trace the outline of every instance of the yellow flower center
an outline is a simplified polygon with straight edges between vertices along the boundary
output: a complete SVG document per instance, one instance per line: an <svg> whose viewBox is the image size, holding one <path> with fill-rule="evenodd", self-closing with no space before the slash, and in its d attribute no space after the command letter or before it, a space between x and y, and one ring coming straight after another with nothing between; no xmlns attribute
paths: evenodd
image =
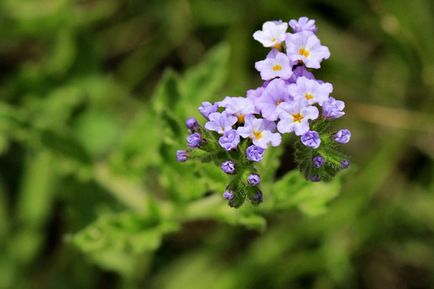
<svg viewBox="0 0 434 289"><path fill-rule="evenodd" d="M307 58L308 56L309 58L310 52L304 48L300 48L298 52L299 52L299 55L301 55Z"/></svg>
<svg viewBox="0 0 434 289"><path fill-rule="evenodd" d="M262 138L262 132L260 131L254 131L253 134L256 139L259 140Z"/></svg>
<svg viewBox="0 0 434 289"><path fill-rule="evenodd" d="M281 99L280 99L276 101L275 104L277 106L284 101Z"/></svg>
<svg viewBox="0 0 434 289"><path fill-rule="evenodd" d="M245 115L243 114L239 114L238 116L237 114L238 122L239 124L244 123L245 117Z"/></svg>
<svg viewBox="0 0 434 289"><path fill-rule="evenodd" d="M282 70L282 66L278 64L277 64L273 66L272 65L272 70L275 71L281 71Z"/></svg>
<svg viewBox="0 0 434 289"><path fill-rule="evenodd" d="M280 43L278 43L274 45L273 48L275 48L279 50L280 52L282 49L282 44ZM274 42L278 39L273 38L272 37L272 41Z"/></svg>
<svg viewBox="0 0 434 289"><path fill-rule="evenodd" d="M305 96L306 100L310 100L314 98L313 94L310 93L306 93Z"/></svg>
<svg viewBox="0 0 434 289"><path fill-rule="evenodd" d="M293 122L296 122L301 123L302 119L303 121L304 116L299 112L295 114L292 114L293 120Z"/></svg>

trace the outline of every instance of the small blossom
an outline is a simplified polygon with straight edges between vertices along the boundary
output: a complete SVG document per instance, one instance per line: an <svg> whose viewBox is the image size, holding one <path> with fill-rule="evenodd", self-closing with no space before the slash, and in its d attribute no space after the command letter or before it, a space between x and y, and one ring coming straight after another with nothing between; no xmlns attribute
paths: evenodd
<svg viewBox="0 0 434 289"><path fill-rule="evenodd" d="M287 53L291 61L295 62L300 61L304 63L306 67L315 69L320 68L320 64L323 59L327 59L330 57L330 53L329 49L325 46L321 45L320 41L314 33L307 31L302 32L293 34L288 33L286 39L286 45Z"/></svg>
<svg viewBox="0 0 434 289"><path fill-rule="evenodd" d="M344 169L348 168L350 164L349 160L345 159L341 161L341 168Z"/></svg>
<svg viewBox="0 0 434 289"><path fill-rule="evenodd" d="M255 107L253 101L247 98L243 97L225 97L224 101L218 102L218 106L225 107L225 111L229 114L234 114L237 118L238 123L244 123L244 121L245 117L254 113L256 112Z"/></svg>
<svg viewBox="0 0 434 289"><path fill-rule="evenodd" d="M309 120L313 120L317 118L319 113L317 108L313 106L305 106L300 102L294 104L290 104L286 103L282 104L282 111L280 115L280 120L277 126L278 131L281 133L286 133L293 132L299 136L309 131Z"/></svg>
<svg viewBox="0 0 434 289"><path fill-rule="evenodd" d="M255 186L259 185L261 180L259 175L257 174L250 174L247 178L248 183L253 186Z"/></svg>
<svg viewBox="0 0 434 289"><path fill-rule="evenodd" d="M262 160L263 156L265 150L262 148L255 145L252 145L247 148L246 153L247 159L251 161L258 162Z"/></svg>
<svg viewBox="0 0 434 289"><path fill-rule="evenodd" d="M297 66L293 71L293 73L291 77L288 81L291 83L296 83L297 79L302 76L308 79L316 80L313 74L307 70L305 66Z"/></svg>
<svg viewBox="0 0 434 289"><path fill-rule="evenodd" d="M183 150L177 150L176 155L176 157L178 162L183 162L187 161L188 157L188 155L187 151Z"/></svg>
<svg viewBox="0 0 434 289"><path fill-rule="evenodd" d="M288 85L288 92L295 98L303 101L310 105L312 104L319 103L320 105L328 99L329 95L333 91L333 86L329 83L324 83L320 84L315 80L309 79L303 76L297 78L296 83Z"/></svg>
<svg viewBox="0 0 434 289"><path fill-rule="evenodd" d="M319 178L321 177L317 175L313 175L308 178L313 182L318 182L322 179Z"/></svg>
<svg viewBox="0 0 434 289"><path fill-rule="evenodd" d="M236 149L240 141L240 137L237 132L236 130L229 130L224 132L223 137L222 135L219 139L219 143L221 147L228 151L234 149Z"/></svg>
<svg viewBox="0 0 434 289"><path fill-rule="evenodd" d="M301 138L301 141L305 146L310 147L316 149L319 147L321 142L318 132L314 131L307 131L309 132L304 133Z"/></svg>
<svg viewBox="0 0 434 289"><path fill-rule="evenodd" d="M344 102L339 100L335 100L333 97L329 97L327 101L323 102L322 107L323 112L322 113L325 118L331 119L335 119L343 116L346 113L342 111L345 107L345 103Z"/></svg>
<svg viewBox="0 0 434 289"><path fill-rule="evenodd" d="M351 132L347 129L340 129L334 136L334 140L339 143L344 144L348 143L350 140L351 136Z"/></svg>
<svg viewBox="0 0 434 289"><path fill-rule="evenodd" d="M199 124L195 118L193 117L189 117L186 121L186 126L190 131L194 131L198 129L199 128Z"/></svg>
<svg viewBox="0 0 434 289"><path fill-rule="evenodd" d="M221 168L226 174L233 174L235 171L235 164L231 161L226 161L222 163Z"/></svg>
<svg viewBox="0 0 434 289"><path fill-rule="evenodd" d="M222 134L227 130L231 130L233 125L237 122L238 118L234 116L229 114L225 111L221 113L219 112L210 113L209 117L209 121L205 124L205 128L212 131L216 131L217 133Z"/></svg>
<svg viewBox="0 0 434 289"><path fill-rule="evenodd" d="M223 198L227 200L232 200L234 197L234 193L230 190L226 190L223 194Z"/></svg>
<svg viewBox="0 0 434 289"><path fill-rule="evenodd" d="M202 136L198 133L193 133L187 137L187 142L188 146L192 148L196 148L199 147L202 142Z"/></svg>
<svg viewBox="0 0 434 289"><path fill-rule="evenodd" d="M265 47L271 47L280 48L283 41L285 41L285 34L289 24L282 22L268 21L263 24L262 30L257 31L253 34L253 38L261 43Z"/></svg>
<svg viewBox="0 0 434 289"><path fill-rule="evenodd" d="M312 161L315 168L319 168L323 166L325 162L324 158L321 156L316 156L314 157L313 157Z"/></svg>
<svg viewBox="0 0 434 289"><path fill-rule="evenodd" d="M262 80L270 80L274 78L279 77L283 79L289 79L292 75L292 65L287 55L278 51L277 49L273 49L267 56L265 60L259 61L255 63L255 68L260 72Z"/></svg>
<svg viewBox="0 0 434 289"><path fill-rule="evenodd" d="M244 127L238 127L237 131L240 136L244 138L252 138L253 144L264 149L266 149L269 143L274 147L278 146L281 142L281 137L279 133L273 133L276 127L275 123L273 122L262 119L258 119L252 116L246 119Z"/></svg>
<svg viewBox="0 0 434 289"><path fill-rule="evenodd" d="M292 100L292 96L288 93L287 88L285 81L278 79L273 79L269 84L264 90L263 94L261 96L256 102L257 107L259 108L261 112L263 117L268 120L273 121L277 120L280 112L280 107L283 103L287 101Z"/></svg>
<svg viewBox="0 0 434 289"><path fill-rule="evenodd" d="M253 101L253 102L261 96L265 88L262 86L259 87L255 89L253 89L247 90L246 94L247 98Z"/></svg>
<svg viewBox="0 0 434 289"><path fill-rule="evenodd" d="M207 102L202 102L202 104L198 109L201 114L207 119L211 113L217 112L218 106L217 104L213 104L209 102L205 101Z"/></svg>
<svg viewBox="0 0 434 289"><path fill-rule="evenodd" d="M315 24L315 20L307 18L308 17L301 17L297 20L291 20L289 21L289 25L293 30L296 33L304 31L309 31L315 33L317 32L317 27Z"/></svg>

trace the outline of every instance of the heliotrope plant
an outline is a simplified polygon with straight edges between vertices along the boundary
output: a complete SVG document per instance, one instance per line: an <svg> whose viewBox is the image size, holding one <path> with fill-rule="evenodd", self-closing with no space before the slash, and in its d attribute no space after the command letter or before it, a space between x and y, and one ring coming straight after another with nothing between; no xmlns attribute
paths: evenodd
<svg viewBox="0 0 434 289"><path fill-rule="evenodd" d="M231 177L223 196L231 207L239 207L247 198L253 204L258 204L263 200L263 195L259 187L261 179L256 166L262 160L267 149L280 145L284 136L290 134L295 135L295 158L299 168L306 179L314 182L331 180L339 170L347 168L349 164L348 158L338 149L340 145L348 143L351 137L350 130L344 129L335 132L330 125L331 121L344 115L345 103L330 96L333 90L332 84L316 79L311 70L320 68L321 62L330 57L329 49L322 45L316 34L317 28L315 21L302 16L299 20L281 21L269 21L264 23L261 30L254 33L252 37L270 50L265 59L255 63L255 67L259 72L263 82L262 86L247 91L245 97L226 97L221 101L214 103L204 101L198 109L207 122L203 126L193 117L187 119L186 126L190 133L187 139L188 150L177 150L177 161L182 162L195 159L206 162L212 161L221 167L222 171ZM293 33L287 32L289 23Z"/></svg>

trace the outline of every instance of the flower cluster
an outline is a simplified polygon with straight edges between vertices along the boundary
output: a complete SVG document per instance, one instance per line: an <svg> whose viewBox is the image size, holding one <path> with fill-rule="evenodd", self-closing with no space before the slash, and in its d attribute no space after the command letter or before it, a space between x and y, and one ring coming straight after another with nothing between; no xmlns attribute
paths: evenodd
<svg viewBox="0 0 434 289"><path fill-rule="evenodd" d="M255 63L255 67L264 82L260 87L246 91L246 96L226 97L217 103L203 102L198 110L207 121L203 127L192 117L185 122L190 134L187 138L188 150L177 151L177 160L183 162L190 159L212 160L219 164L223 172L231 176L231 180L222 196L228 201L230 206L239 207L247 198L254 204L259 204L262 200L262 193L258 186L261 181L255 165L262 160L267 149L281 145L283 135L291 134L296 136L296 160L306 179L313 181L328 181L341 169L349 167L349 160L336 149L341 144L345 144L350 140L351 134L349 130L343 129L336 132L330 131L330 121L344 116L345 103L330 96L333 91L332 84L316 79L311 70L320 68L322 61L330 57L329 49L321 43L316 34L317 28L314 20L303 17L288 22L270 21L264 23L261 30L254 33L252 37L270 50L265 59ZM199 156L196 152L196 148L206 153ZM289 25L293 32L287 32Z"/></svg>

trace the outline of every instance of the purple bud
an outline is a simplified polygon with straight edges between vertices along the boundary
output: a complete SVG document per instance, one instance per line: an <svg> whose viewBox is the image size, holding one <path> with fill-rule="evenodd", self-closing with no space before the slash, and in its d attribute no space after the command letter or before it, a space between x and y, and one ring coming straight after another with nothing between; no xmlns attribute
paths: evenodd
<svg viewBox="0 0 434 289"><path fill-rule="evenodd" d="M255 186L259 185L261 180L259 175L257 174L250 174L247 178L248 183L253 186Z"/></svg>
<svg viewBox="0 0 434 289"><path fill-rule="evenodd" d="M221 147L228 151L232 149L236 149L240 141L240 137L237 132L236 130L229 130L224 132L223 137L222 135L219 139L219 143Z"/></svg>
<svg viewBox="0 0 434 289"><path fill-rule="evenodd" d="M319 168L324 165L325 161L323 157L321 156L314 156L312 160L314 167Z"/></svg>
<svg viewBox="0 0 434 289"><path fill-rule="evenodd" d="M320 181L320 177L317 175L312 175L311 177L310 175L310 180L313 182L319 182Z"/></svg>
<svg viewBox="0 0 434 289"><path fill-rule="evenodd" d="M202 141L202 138L200 134L198 133L193 133L187 137L187 142L189 147L194 148L195 148L199 147Z"/></svg>
<svg viewBox="0 0 434 289"><path fill-rule="evenodd" d="M186 126L189 130L193 132L199 128L199 124L195 118L193 117L189 117L186 121Z"/></svg>
<svg viewBox="0 0 434 289"><path fill-rule="evenodd" d="M232 200L234 197L234 193L231 191L230 190L226 190L223 194L223 198L227 200Z"/></svg>
<svg viewBox="0 0 434 289"><path fill-rule="evenodd" d="M314 131L309 131L302 135L301 140L301 141L305 146L310 147L315 149L319 147L321 142L318 132Z"/></svg>
<svg viewBox="0 0 434 289"><path fill-rule="evenodd" d="M183 162L187 161L188 157L188 155L187 151L183 150L177 150L176 155L176 157L178 162Z"/></svg>
<svg viewBox="0 0 434 289"><path fill-rule="evenodd" d="M250 197L251 202L256 205L262 202L263 200L263 196L262 192L258 190L259 191L256 191L254 195Z"/></svg>
<svg viewBox="0 0 434 289"><path fill-rule="evenodd" d="M231 161L226 161L222 163L221 168L226 174L233 174L235 171L235 164Z"/></svg>
<svg viewBox="0 0 434 289"><path fill-rule="evenodd" d="M328 100L323 103L322 106L323 113L322 113L325 118L331 119L335 119L345 115L345 112L343 112L344 107L345 109L345 104L343 101L337 100L332 97L329 97Z"/></svg>
<svg viewBox="0 0 434 289"><path fill-rule="evenodd" d="M347 129L340 129L334 136L334 140L339 143L344 144L348 143L350 140L351 136L351 132Z"/></svg>
<svg viewBox="0 0 434 289"><path fill-rule="evenodd" d="M201 114L207 119L208 119L208 116L212 113L217 112L218 106L217 104L213 104L209 102L202 102L202 104L198 109Z"/></svg>
<svg viewBox="0 0 434 289"><path fill-rule="evenodd" d="M247 148L246 153L247 159L251 161L258 162L262 160L263 156L265 150L255 145L252 145Z"/></svg>
<svg viewBox="0 0 434 289"><path fill-rule="evenodd" d="M341 168L344 169L348 168L350 164L349 160L345 159L344 158L341 162Z"/></svg>

